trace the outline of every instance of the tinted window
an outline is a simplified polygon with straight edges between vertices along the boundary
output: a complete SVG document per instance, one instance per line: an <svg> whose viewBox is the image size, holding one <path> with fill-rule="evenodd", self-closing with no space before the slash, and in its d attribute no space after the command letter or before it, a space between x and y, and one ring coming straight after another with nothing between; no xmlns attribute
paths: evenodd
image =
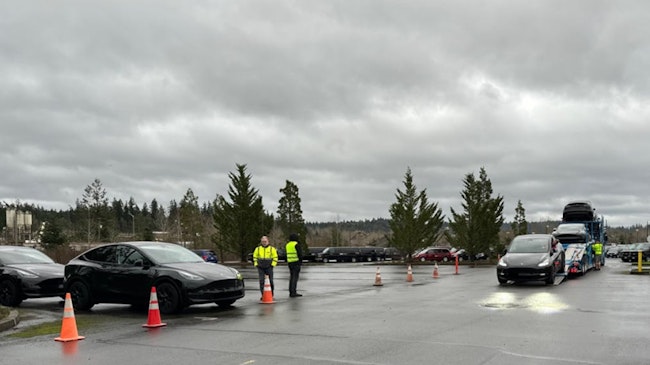
<svg viewBox="0 0 650 365"><path fill-rule="evenodd" d="M87 260L106 263L117 263L116 256L115 246L103 246L95 249L85 254L84 256Z"/></svg>
<svg viewBox="0 0 650 365"><path fill-rule="evenodd" d="M136 263L139 263L141 266L144 262L144 256L140 252L135 249L131 247L125 246L119 246L117 249L117 260L118 264L122 264L128 266L135 266Z"/></svg>

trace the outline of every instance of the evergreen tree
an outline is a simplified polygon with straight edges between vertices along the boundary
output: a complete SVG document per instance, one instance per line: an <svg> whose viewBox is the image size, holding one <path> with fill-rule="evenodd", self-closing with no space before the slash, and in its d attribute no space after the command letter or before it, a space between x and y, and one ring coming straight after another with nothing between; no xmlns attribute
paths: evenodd
<svg viewBox="0 0 650 365"><path fill-rule="evenodd" d="M451 231L447 235L448 241L457 247L466 249L472 259L479 252L489 253L491 248L499 246L499 233L504 220L503 215L503 196L492 197L493 192L491 182L488 178L484 168L481 168L478 181L473 174L467 174L463 182L465 189L461 192L463 212L457 212L451 207L452 217L449 221L449 227Z"/></svg>
<svg viewBox="0 0 650 365"><path fill-rule="evenodd" d="M296 233L300 237L300 241L303 245L303 249L306 249L305 241L307 233L306 225L302 216L301 201L298 188L293 182L286 180L285 187L279 190L284 195L280 198L277 213L278 214L277 223L286 240L291 233Z"/></svg>
<svg viewBox="0 0 650 365"><path fill-rule="evenodd" d="M203 232L203 227L200 210L198 203L198 197L196 197L191 188L189 188L180 203L179 211L180 217L180 222L182 229L182 241L185 242L191 241L195 242L200 239Z"/></svg>
<svg viewBox="0 0 650 365"><path fill-rule="evenodd" d="M101 229L108 220L108 202L106 190L104 189L100 180L96 178L93 182L84 189L84 193L82 196L82 205L87 211L87 228L88 242L91 242L92 238L95 237L99 240L101 240Z"/></svg>
<svg viewBox="0 0 650 365"><path fill-rule="evenodd" d="M404 181L404 191L397 189L396 198L396 202L392 204L389 211L391 218L389 225L392 231L392 235L388 239L390 245L399 249L403 252L407 253L407 257L410 261L411 254L417 249L432 245L437 241L441 234L441 229L444 222L444 217L437 203L429 203L425 189L418 193L416 186L413 182L413 177L410 168L407 168Z"/></svg>
<svg viewBox="0 0 650 365"><path fill-rule="evenodd" d="M511 223L511 227L515 236L518 235L526 234L528 230L528 223L525 216L525 210L522 204L521 200L519 200L517 206L515 210L515 216L513 222Z"/></svg>
<svg viewBox="0 0 650 365"><path fill-rule="evenodd" d="M271 231L273 223L273 216L265 213L261 197L258 194L258 190L252 187L250 174L246 174L246 165L236 164L237 173L228 173L231 181L228 191L229 202L224 196L218 195L214 202L214 225L217 231L213 238L214 243L222 250L238 254L241 260L245 261L247 254L252 251L258 243L261 236L267 234Z"/></svg>
<svg viewBox="0 0 650 365"><path fill-rule="evenodd" d="M43 247L47 249L62 245L66 242L66 238L62 233L60 228L58 224L54 222L44 222L44 226L42 231L40 240Z"/></svg>

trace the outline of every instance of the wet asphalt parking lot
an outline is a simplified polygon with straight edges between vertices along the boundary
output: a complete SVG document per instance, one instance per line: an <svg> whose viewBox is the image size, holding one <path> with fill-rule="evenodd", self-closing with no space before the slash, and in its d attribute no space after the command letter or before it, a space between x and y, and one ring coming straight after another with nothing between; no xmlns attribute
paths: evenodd
<svg viewBox="0 0 650 365"><path fill-rule="evenodd" d="M60 320L62 308L58 299L26 300L21 307L22 321L16 329L0 334L0 364L238 364L649 364L650 357L650 276L629 275L629 265L611 258L603 269L549 287L538 282L498 286L495 266L461 267L456 275L454 265L440 265L438 278L433 278L433 265L413 265L413 282L407 282L406 265L341 264L305 265L298 286L303 298L288 298L288 271L285 265L277 267L275 304L260 304L255 270L242 267L247 286L247 296L228 309L220 309L215 305L194 306L177 315L162 317L167 326L152 331L141 327L147 320L147 313L132 311L128 306L100 304L87 313L75 313L78 322L91 319L93 324L78 331L87 339L69 343L55 342L54 336L46 335L23 339L9 336L37 323ZM382 286L374 285L379 266Z"/></svg>

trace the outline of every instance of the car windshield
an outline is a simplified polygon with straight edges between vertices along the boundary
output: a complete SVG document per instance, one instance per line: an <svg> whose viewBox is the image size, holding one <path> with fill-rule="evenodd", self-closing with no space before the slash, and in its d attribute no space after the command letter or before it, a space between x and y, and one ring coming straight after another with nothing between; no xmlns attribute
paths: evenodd
<svg viewBox="0 0 650 365"><path fill-rule="evenodd" d="M32 249L17 248L10 250L0 250L0 263L5 265L18 264L51 264L55 262L42 252Z"/></svg>
<svg viewBox="0 0 650 365"><path fill-rule="evenodd" d="M542 253L549 252L549 240L545 237L516 237L512 242L508 250L509 253Z"/></svg>
<svg viewBox="0 0 650 365"><path fill-rule="evenodd" d="M193 252L181 246L173 244L154 243L150 244L144 245L138 247L157 263L162 264L174 263L193 262L203 262L202 258Z"/></svg>
<svg viewBox="0 0 650 365"><path fill-rule="evenodd" d="M560 224L556 229L556 233L569 233L580 232L585 231L585 227L584 224Z"/></svg>

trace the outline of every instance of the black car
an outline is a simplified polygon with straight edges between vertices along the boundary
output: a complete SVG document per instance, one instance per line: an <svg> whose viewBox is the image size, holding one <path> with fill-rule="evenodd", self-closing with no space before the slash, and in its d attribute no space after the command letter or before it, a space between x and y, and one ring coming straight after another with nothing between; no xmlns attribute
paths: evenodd
<svg viewBox="0 0 650 365"><path fill-rule="evenodd" d="M383 261L392 261L403 260L405 256L400 250L394 247L385 247L382 252L380 258Z"/></svg>
<svg viewBox="0 0 650 365"><path fill-rule="evenodd" d="M587 201L576 201L568 203L564 208L563 213L563 222L577 222L594 221L594 210L596 210L592 208L591 202Z"/></svg>
<svg viewBox="0 0 650 365"><path fill-rule="evenodd" d="M303 256L303 261L310 262L316 262L317 260L318 254L322 252L326 247L308 247L308 252L304 255ZM285 254L285 261L286 259L286 252Z"/></svg>
<svg viewBox="0 0 650 365"><path fill-rule="evenodd" d="M509 246L505 254L499 261L497 267L497 277L500 284L504 284L510 281L524 281L543 280L548 284L553 284L557 273L565 272L565 253L561 244L552 235L544 234L527 234L515 237Z"/></svg>
<svg viewBox="0 0 650 365"><path fill-rule="evenodd" d="M621 252L619 255L622 261L626 262L637 263L638 261L638 255L640 251L642 256L642 261L647 261L650 257L650 243L644 242L636 244L632 247Z"/></svg>
<svg viewBox="0 0 650 365"><path fill-rule="evenodd" d="M327 247L321 252L317 254L316 260L320 262L326 263L331 262L357 262L359 259L358 253L360 248L356 247Z"/></svg>
<svg viewBox="0 0 650 365"><path fill-rule="evenodd" d="M63 297L64 293L63 285L64 271L64 265L56 263L45 254L33 248L16 246L0 246L0 305L7 306L18 306L24 300L28 298L55 297Z"/></svg>
<svg viewBox="0 0 650 365"><path fill-rule="evenodd" d="M70 292L75 309L88 310L96 303L115 303L130 304L145 309L149 301L151 288L156 287L160 312L166 314L178 312L189 305L214 302L220 306L228 306L245 295L244 281L242 275L235 269L219 264L205 262L193 252L177 244L161 242L124 242L101 246L87 251L72 259L65 267L65 292Z"/></svg>

